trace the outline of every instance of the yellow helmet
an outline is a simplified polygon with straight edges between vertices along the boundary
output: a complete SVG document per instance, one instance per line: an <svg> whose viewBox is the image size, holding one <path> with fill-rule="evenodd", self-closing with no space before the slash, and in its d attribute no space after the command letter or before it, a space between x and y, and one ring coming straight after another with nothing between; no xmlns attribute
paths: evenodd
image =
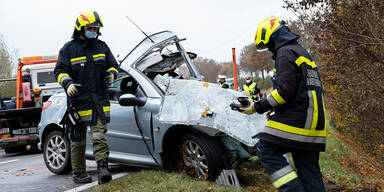
<svg viewBox="0 0 384 192"><path fill-rule="evenodd" d="M267 45L270 41L270 38L272 34L280 28L283 24L281 20L273 16L271 16L261 22L258 26L256 31L255 42L257 50L258 50L262 51L267 49Z"/></svg>
<svg viewBox="0 0 384 192"><path fill-rule="evenodd" d="M91 9L87 9L80 11L75 23L75 27L77 31L81 31L81 28L85 26L90 27L96 27L98 28L103 27L103 24L101 19L99 15L96 11L94 11Z"/></svg>

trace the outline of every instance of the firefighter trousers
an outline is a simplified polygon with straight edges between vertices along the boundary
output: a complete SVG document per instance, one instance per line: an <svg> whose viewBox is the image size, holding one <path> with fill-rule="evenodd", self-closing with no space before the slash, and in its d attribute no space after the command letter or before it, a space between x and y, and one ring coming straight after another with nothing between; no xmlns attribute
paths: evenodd
<svg viewBox="0 0 384 192"><path fill-rule="evenodd" d="M260 140L255 146L256 153L259 157L264 168L266 169L270 176L273 186L281 192L325 192L325 190L319 165L319 151L306 151L283 147L266 141ZM283 155L291 151L294 166L296 170L294 169Z"/></svg>
<svg viewBox="0 0 384 192"><path fill-rule="evenodd" d="M84 172L86 169L85 153L86 145L86 133L88 127L84 126L79 127L71 133L71 162L72 168L74 172ZM107 131L107 125L102 123L98 118L97 124L90 126L92 137L91 135L93 146L93 153L95 157L96 162L103 159L108 158L109 154L109 149L105 135Z"/></svg>

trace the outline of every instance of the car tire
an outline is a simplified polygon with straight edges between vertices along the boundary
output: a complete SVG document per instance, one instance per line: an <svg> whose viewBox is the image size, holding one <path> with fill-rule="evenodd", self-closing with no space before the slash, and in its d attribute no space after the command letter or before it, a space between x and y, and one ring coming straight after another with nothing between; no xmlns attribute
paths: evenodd
<svg viewBox="0 0 384 192"><path fill-rule="evenodd" d="M182 171L201 179L205 179L213 181L224 167L223 156L223 148L217 140L213 139L209 139L203 136L198 135L194 134L186 134L181 138L179 146L180 156L180 168Z"/></svg>
<svg viewBox="0 0 384 192"><path fill-rule="evenodd" d="M50 133L46 138L44 144L43 151L44 161L48 169L52 172L56 174L67 174L71 172L72 170L71 163L70 146L70 142L65 138L63 138L62 133L59 131L55 130Z"/></svg>

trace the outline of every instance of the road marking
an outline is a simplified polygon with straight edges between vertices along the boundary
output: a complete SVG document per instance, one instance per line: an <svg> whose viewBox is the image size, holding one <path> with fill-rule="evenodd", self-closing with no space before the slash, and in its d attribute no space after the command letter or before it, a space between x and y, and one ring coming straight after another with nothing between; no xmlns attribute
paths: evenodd
<svg viewBox="0 0 384 192"><path fill-rule="evenodd" d="M15 159L13 160L12 160L0 162L0 164L4 164L13 162L21 160L19 159Z"/></svg>
<svg viewBox="0 0 384 192"><path fill-rule="evenodd" d="M70 190L65 191L67 192L79 192L87 190L98 185L98 181L96 179L96 181L74 188ZM129 174L126 172L124 173L120 173L113 175L112 176L112 180L120 178Z"/></svg>

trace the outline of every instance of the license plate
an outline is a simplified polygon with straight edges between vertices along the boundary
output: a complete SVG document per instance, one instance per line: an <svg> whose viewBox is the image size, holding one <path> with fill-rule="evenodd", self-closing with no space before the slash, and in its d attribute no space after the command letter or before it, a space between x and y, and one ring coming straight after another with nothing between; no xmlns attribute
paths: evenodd
<svg viewBox="0 0 384 192"><path fill-rule="evenodd" d="M10 133L10 132L9 128L3 128L1 129L0 130L0 134L3 134Z"/></svg>
<svg viewBox="0 0 384 192"><path fill-rule="evenodd" d="M38 131L37 127L29 127L31 128L26 128L13 130L13 134L17 134L18 135L23 134L38 133Z"/></svg>

